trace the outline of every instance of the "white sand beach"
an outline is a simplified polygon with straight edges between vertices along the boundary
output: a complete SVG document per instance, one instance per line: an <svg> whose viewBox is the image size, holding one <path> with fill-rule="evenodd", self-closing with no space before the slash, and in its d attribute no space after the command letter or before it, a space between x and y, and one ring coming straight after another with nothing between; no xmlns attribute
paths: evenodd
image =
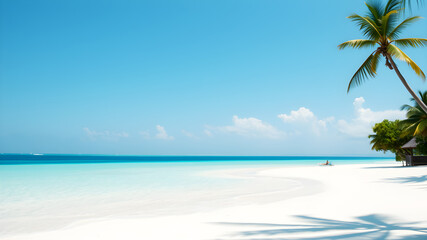
<svg viewBox="0 0 427 240"><path fill-rule="evenodd" d="M105 217L101 219L77 220L67 226L56 229L4 235L0 239L9 240L52 240L65 239L69 240L118 239L178 239L182 240L215 239L219 240L234 239L248 240L265 239L427 239L427 167L401 167L399 163L390 164L362 164L327 166L308 166L268 167L204 172L211 176L243 179L247 183L236 188L231 187L217 193L208 189L196 196L191 195L177 199L170 199L150 207L162 209L161 214L153 214L149 216L137 215Z"/></svg>

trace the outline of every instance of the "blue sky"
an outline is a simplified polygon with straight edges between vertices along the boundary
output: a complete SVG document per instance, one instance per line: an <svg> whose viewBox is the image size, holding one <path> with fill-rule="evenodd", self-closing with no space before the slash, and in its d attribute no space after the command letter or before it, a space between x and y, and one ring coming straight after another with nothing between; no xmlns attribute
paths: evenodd
<svg viewBox="0 0 427 240"><path fill-rule="evenodd" d="M394 72L381 65L378 76L346 94L349 79L369 54L369 50L337 50L337 44L348 40L362 38L356 26L345 17L351 14L366 12L364 2L359 0L251 1L105 1L11 1L1 0L0 61L0 152L11 153L145 154L234 155L383 155L370 150L368 137L370 125L385 118L403 118L403 113L398 110L410 97ZM398 65L414 90L424 90L427 86L404 64L399 61ZM403 36L427 38L427 20L423 19L407 29ZM405 50L423 70L427 72L427 48ZM427 16L427 7L413 10L413 14Z"/></svg>

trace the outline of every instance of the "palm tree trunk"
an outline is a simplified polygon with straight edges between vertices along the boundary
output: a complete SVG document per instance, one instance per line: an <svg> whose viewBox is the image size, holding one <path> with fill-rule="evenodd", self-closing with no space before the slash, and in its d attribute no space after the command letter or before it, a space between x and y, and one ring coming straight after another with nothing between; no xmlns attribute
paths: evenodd
<svg viewBox="0 0 427 240"><path fill-rule="evenodd" d="M411 88L406 81L400 72L392 58L389 54L386 54L387 59L388 59L396 73L405 87L406 87L407 91L411 94L413 98L423 110L426 114L427 112L427 108L426 104L419 99L419 98Z"/></svg>

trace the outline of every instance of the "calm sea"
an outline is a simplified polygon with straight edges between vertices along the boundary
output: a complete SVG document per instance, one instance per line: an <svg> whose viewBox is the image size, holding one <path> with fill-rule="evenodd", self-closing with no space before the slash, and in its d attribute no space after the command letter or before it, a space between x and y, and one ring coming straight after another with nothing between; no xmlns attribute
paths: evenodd
<svg viewBox="0 0 427 240"><path fill-rule="evenodd" d="M393 158L355 157L339 157L241 156L116 156L94 155L46 155L0 154L0 226L0 236L4 235L22 233L23 229L27 231L38 231L59 228L78 220L126 215L156 216L166 213L179 213L183 209L193 209L211 207L220 202L221 206L235 195L249 194L252 188L242 187L251 183L243 178L228 178L215 173L225 170L253 169L276 166L303 165L307 166L320 164L328 160L335 165L349 164L394 163ZM293 185L284 181L282 186Z"/></svg>
<svg viewBox="0 0 427 240"><path fill-rule="evenodd" d="M217 162L225 164L266 164L270 163L279 164L306 165L315 162L323 162L327 160L342 164L348 164L363 163L383 161L393 161L393 158L379 157L352 157L330 156L144 156L96 155L83 155L33 154L0 154L0 165L44 164L77 164L100 163L190 163L200 162L202 163Z"/></svg>
<svg viewBox="0 0 427 240"><path fill-rule="evenodd" d="M202 189L228 184L233 180L220 178L209 178L200 173L211 171L227 169L298 165L315 166L328 160L335 165L389 162L393 163L395 159L389 158L359 157L317 157L299 156L295 157L287 156L130 156L84 155L56 155L0 154L0 204L15 203L22 201L44 199L56 199L77 196L93 195L95 193L110 193L139 192L143 191L154 192L165 190L171 191L187 189Z"/></svg>

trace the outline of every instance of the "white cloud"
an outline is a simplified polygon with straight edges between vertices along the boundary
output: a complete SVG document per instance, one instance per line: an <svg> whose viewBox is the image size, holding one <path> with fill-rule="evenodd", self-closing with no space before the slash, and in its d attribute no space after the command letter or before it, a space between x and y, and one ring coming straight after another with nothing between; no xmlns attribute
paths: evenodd
<svg viewBox="0 0 427 240"><path fill-rule="evenodd" d="M157 132L155 136L155 138L165 140L173 140L174 138L173 136L169 136L166 131L164 127L159 125L156 125Z"/></svg>
<svg viewBox="0 0 427 240"><path fill-rule="evenodd" d="M370 134L372 134L372 128L374 124L383 121L384 119L393 120L400 119L404 119L406 112L398 110L372 111L371 109L363 107L365 100L362 96L354 100L353 104L355 112L355 118L354 118L348 122L345 120L338 120L338 130L343 133L355 137L366 137Z"/></svg>
<svg viewBox="0 0 427 240"><path fill-rule="evenodd" d="M306 128L307 124L309 125L312 132L316 134L316 135L320 135L322 131L326 131L327 129L327 123L334 121L334 117L325 118L327 119L320 120L316 117L312 111L307 108L303 107L301 107L297 110L292 110L289 115L287 114L280 114L279 113L278 118L282 119L285 123L288 123L297 124L305 128Z"/></svg>
<svg viewBox="0 0 427 240"><path fill-rule="evenodd" d="M243 136L254 137L277 138L284 136L284 133L276 129L275 127L256 118L240 118L237 116L233 116L232 120L234 125L229 126L219 127L218 129L225 132L236 134Z"/></svg>
<svg viewBox="0 0 427 240"><path fill-rule="evenodd" d="M313 120L315 117L313 113L308 109L304 107L300 107L297 111L292 110L290 114L289 115L285 114L280 114L277 116L285 122L295 122L300 121L307 122Z"/></svg>
<svg viewBox="0 0 427 240"><path fill-rule="evenodd" d="M125 138L129 137L129 134L126 132L112 132L108 130L102 131L98 131L92 130L86 127L83 129L87 135L89 137L92 139L97 139L99 138L111 140L116 140L120 138Z"/></svg>

